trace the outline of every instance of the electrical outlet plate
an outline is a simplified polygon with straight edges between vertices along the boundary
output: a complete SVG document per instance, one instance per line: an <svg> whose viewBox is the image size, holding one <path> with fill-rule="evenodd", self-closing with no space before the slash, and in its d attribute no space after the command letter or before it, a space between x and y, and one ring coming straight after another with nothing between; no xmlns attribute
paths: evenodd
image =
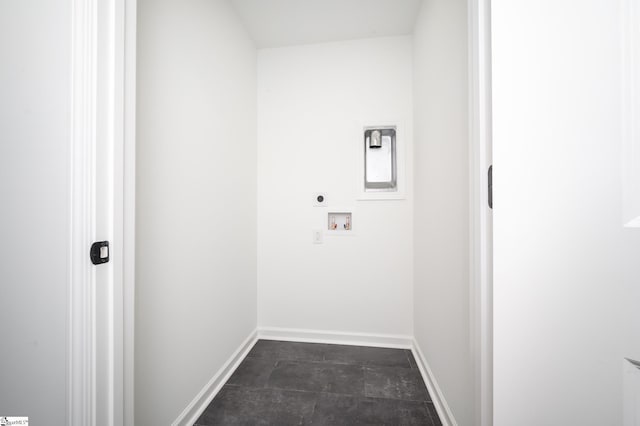
<svg viewBox="0 0 640 426"><path fill-rule="evenodd" d="M314 231L313 229L313 243L316 244L322 244L323 242L323 231L319 229L315 229Z"/></svg>

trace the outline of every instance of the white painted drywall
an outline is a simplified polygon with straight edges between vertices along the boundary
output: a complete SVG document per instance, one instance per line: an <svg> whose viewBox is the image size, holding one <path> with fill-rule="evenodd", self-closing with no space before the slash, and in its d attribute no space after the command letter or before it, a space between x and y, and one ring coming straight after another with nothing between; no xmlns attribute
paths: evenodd
<svg viewBox="0 0 640 426"><path fill-rule="evenodd" d="M28 416L33 424L66 424L66 402L67 294L69 275L69 211L70 103L70 4L67 0L49 1L0 2L0 156L0 298L2 306L0 310L0 415Z"/></svg>
<svg viewBox="0 0 640 426"><path fill-rule="evenodd" d="M623 142L622 146L623 164L623 222L630 227L640 227L640 0L621 0L622 6L621 16L622 40L622 80L621 84L622 96L622 119L623 125L622 134Z"/></svg>
<svg viewBox="0 0 640 426"><path fill-rule="evenodd" d="M227 0L143 0L138 2L137 187L135 378L136 426L168 424L174 421L256 326L256 51Z"/></svg>
<svg viewBox="0 0 640 426"><path fill-rule="evenodd" d="M398 144L405 144L407 158L411 158L412 138L412 37L394 37L260 50L258 57L258 227L259 326L270 327L402 335L412 335L412 209L411 188L407 187L407 199L390 201L356 201L357 149L361 141L362 125L396 120L404 137L398 137ZM343 210L354 209L353 223L355 236L324 236L324 244L312 244L312 230L327 228L327 212L333 209ZM327 193L329 208L312 207L314 191ZM411 161L399 167L408 167L407 182L411 183Z"/></svg>
<svg viewBox="0 0 640 426"><path fill-rule="evenodd" d="M465 0L426 0L418 17L414 37L414 111L415 133L414 159L415 173L414 192L415 196L414 275L414 321L415 337L426 358L457 423L462 426L472 425L474 406L470 338L469 253L469 206L467 30L467 9Z"/></svg>
<svg viewBox="0 0 640 426"><path fill-rule="evenodd" d="M412 34L416 14L420 7L422 0L298 0L230 0L259 48L287 46L386 36L407 35Z"/></svg>
<svg viewBox="0 0 640 426"><path fill-rule="evenodd" d="M495 208L494 213L494 425L622 425L622 357L640 359L640 261L640 233L622 226L621 60L620 55L621 31L619 1L591 0L577 3L571 0L513 0L493 3L494 167Z"/></svg>

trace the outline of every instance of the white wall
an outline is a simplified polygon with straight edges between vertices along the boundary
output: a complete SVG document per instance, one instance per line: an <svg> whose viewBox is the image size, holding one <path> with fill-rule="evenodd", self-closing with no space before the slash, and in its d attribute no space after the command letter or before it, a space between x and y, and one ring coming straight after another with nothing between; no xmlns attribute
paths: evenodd
<svg viewBox="0 0 640 426"><path fill-rule="evenodd" d="M256 51L227 1L197 0L143 0L138 3L137 188L135 399L136 426L166 424L173 422L256 326Z"/></svg>
<svg viewBox="0 0 640 426"><path fill-rule="evenodd" d="M0 415L28 416L34 424L66 424L66 337L67 293L69 274L69 227L70 85L70 5L68 1L37 1L1 2L0 5L0 133L0 267L0 346Z"/></svg>
<svg viewBox="0 0 640 426"><path fill-rule="evenodd" d="M591 0L579 3L569 0L493 2L494 58L494 136L495 184L494 355L495 425L622 425L622 357L640 359L640 311L637 304L640 296L640 235L637 229L622 228L620 70L620 42L619 3L608 0Z"/></svg>
<svg viewBox="0 0 640 426"><path fill-rule="evenodd" d="M472 425L474 407L470 340L469 295L469 200L467 52L467 17L466 0L426 0L418 17L414 37L414 61L415 181L414 185L415 201L414 271L415 275L414 302L415 336L458 424L462 426Z"/></svg>
<svg viewBox="0 0 640 426"><path fill-rule="evenodd" d="M357 149L361 141L361 126L385 120L397 120L405 137L397 139L399 144L404 144L410 160L412 141L412 37L403 36L260 50L258 57L258 230L259 320L260 327L273 327L401 335L412 335L412 211L411 188L407 188L408 199L392 201L356 201ZM357 235L352 237L324 237L324 244L312 245L312 229L326 229L326 209L312 207L314 191L327 192L330 209L336 206L355 209L354 228ZM407 183L411 184L411 173L408 169ZM411 167L408 160L403 167Z"/></svg>

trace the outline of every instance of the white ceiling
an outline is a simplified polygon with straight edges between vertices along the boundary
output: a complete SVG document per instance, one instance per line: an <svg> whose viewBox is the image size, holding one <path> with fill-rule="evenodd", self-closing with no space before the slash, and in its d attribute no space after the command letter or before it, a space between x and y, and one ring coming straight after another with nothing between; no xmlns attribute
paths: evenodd
<svg viewBox="0 0 640 426"><path fill-rule="evenodd" d="M230 0L258 47L274 47L325 42L382 36L401 35L412 33L416 17L423 0Z"/></svg>

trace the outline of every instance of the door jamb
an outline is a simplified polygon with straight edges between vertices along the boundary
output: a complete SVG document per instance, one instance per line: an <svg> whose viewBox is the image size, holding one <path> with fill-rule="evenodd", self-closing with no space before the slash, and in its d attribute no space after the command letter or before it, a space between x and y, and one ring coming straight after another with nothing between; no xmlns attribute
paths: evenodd
<svg viewBox="0 0 640 426"><path fill-rule="evenodd" d="M124 426L134 426L135 422L134 401L135 403L134 384L135 374L134 343L135 321L135 227L136 163L136 84L137 0L122 0L124 4L124 20L123 24L124 36L123 51L124 59L124 97L123 101L124 127L124 168L123 187L124 199L123 206L124 212L123 263L124 319Z"/></svg>
<svg viewBox="0 0 640 426"><path fill-rule="evenodd" d="M72 42L71 177L71 253L68 320L68 422L73 425L95 425L95 384L93 375L95 358L92 342L94 322L91 309L93 276L91 266L87 261L86 249L91 243L95 226L91 186L94 174L92 160L95 147L95 93L97 85L95 68L97 25L95 13L97 0L72 0ZM481 426L489 426L492 422L492 332L491 246L487 224L485 167L490 157L491 137L491 99L490 0L468 0L470 151L470 201L471 205L470 234L471 333L474 365L475 416ZM117 0L124 13L115 13L115 28L124 34L116 34L114 55L123 58L124 87L121 96L114 97L122 105L116 105L116 111L122 113L123 154L121 160L123 200L123 286L124 368L123 377L113 377L123 383L124 425L134 425L134 334L135 260L135 190L136 26L137 0Z"/></svg>
<svg viewBox="0 0 640 426"><path fill-rule="evenodd" d="M470 216L470 311L471 341L474 383L474 411L475 425L488 426L493 425L493 380L492 267L492 214L487 204L488 196L488 185L487 170L492 161L491 156L492 117L491 106L491 0L468 0L469 107L469 124Z"/></svg>

